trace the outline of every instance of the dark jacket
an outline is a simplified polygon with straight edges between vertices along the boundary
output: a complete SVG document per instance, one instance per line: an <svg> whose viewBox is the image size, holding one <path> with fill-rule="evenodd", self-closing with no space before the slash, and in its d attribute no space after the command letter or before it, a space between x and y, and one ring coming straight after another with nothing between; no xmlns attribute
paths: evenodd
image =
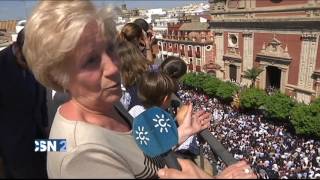
<svg viewBox="0 0 320 180"><path fill-rule="evenodd" d="M29 178L32 177L44 177L43 174L42 166L45 167L43 155L37 154L34 153L34 139L46 138L43 132L43 128L47 126L47 121L46 90L41 84L36 81L33 75L29 70L25 69L18 65L13 50L12 45L11 45L0 52L0 135L0 156L3 156L4 161L7 171L7 177Z"/></svg>

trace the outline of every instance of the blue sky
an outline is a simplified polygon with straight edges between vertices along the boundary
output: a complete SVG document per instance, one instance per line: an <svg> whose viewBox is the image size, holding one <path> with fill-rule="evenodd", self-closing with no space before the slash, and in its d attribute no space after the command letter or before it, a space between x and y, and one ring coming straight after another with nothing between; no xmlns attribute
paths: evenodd
<svg viewBox="0 0 320 180"><path fill-rule="evenodd" d="M147 9L154 8L170 8L185 5L192 3L196 3L207 2L207 0L170 0L172 1L164 0L146 0L142 1L128 0L117 0L119 1L111 0L93 0L96 5L99 6L111 4L116 5L120 5L124 3L126 3L128 9L139 8L143 8ZM30 14L33 8L37 2L36 0L0 0L0 20L17 19L26 19Z"/></svg>

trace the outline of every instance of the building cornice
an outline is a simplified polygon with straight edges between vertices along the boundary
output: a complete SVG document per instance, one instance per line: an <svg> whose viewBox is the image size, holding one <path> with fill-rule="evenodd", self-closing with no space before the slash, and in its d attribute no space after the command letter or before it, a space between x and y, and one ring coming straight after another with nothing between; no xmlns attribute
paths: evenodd
<svg viewBox="0 0 320 180"><path fill-rule="evenodd" d="M308 89L304 88L294 85L290 84L286 84L286 88L293 89L296 91L305 92L311 94L315 94L315 90L311 89Z"/></svg>
<svg viewBox="0 0 320 180"><path fill-rule="evenodd" d="M307 6L299 7L295 6L297 7L267 7L251 9L234 9L228 10L228 9L224 11L219 11L215 12L211 11L210 12L211 15L215 15L232 14L238 14L257 13L266 13L285 12L299 12L299 11L303 12L313 10L320 10L320 6Z"/></svg>
<svg viewBox="0 0 320 180"><path fill-rule="evenodd" d="M213 43L213 41L205 41L203 42L199 41L183 40L167 39L163 38L165 39L162 39L162 41L170 42L179 43L189 44L196 45L212 45Z"/></svg>
<svg viewBox="0 0 320 180"><path fill-rule="evenodd" d="M287 18L285 19L278 18L276 19L232 19L218 20L212 21L208 24L210 24L210 28L228 28L249 29L259 29L286 30L297 30L297 29L302 31L307 29L310 30L310 29L315 30L320 30L320 18L303 18L291 19Z"/></svg>
<svg viewBox="0 0 320 180"><path fill-rule="evenodd" d="M223 61L227 61L241 63L242 62L242 58L239 56L231 54L224 54L223 57Z"/></svg>
<svg viewBox="0 0 320 180"><path fill-rule="evenodd" d="M256 57L257 61L261 61L268 62L272 64L279 64L288 65L290 64L292 59L287 58L283 57L278 57L265 55L260 53L258 53Z"/></svg>

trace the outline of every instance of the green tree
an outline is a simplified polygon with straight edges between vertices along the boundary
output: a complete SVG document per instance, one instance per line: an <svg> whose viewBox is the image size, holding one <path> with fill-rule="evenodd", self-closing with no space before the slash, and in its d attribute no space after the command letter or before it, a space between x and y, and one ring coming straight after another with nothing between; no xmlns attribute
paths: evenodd
<svg viewBox="0 0 320 180"><path fill-rule="evenodd" d="M182 79L182 81L185 85L189 86L194 87L194 86L196 79L196 74L194 73L189 73L185 75L184 75Z"/></svg>
<svg viewBox="0 0 320 180"><path fill-rule="evenodd" d="M220 84L223 83L222 81L214 77L209 78L205 83L204 81L203 88L204 92L210 96L217 96L217 90Z"/></svg>
<svg viewBox="0 0 320 180"><path fill-rule="evenodd" d="M243 77L251 80L251 86L249 87L253 87L255 86L257 77L258 77L263 70L255 67L251 68L253 69L249 69L244 72L244 76Z"/></svg>
<svg viewBox="0 0 320 180"><path fill-rule="evenodd" d="M319 100L312 103L310 105L300 104L292 109L291 116L291 123L292 123L295 130L296 134L315 137L320 138L320 98Z"/></svg>
<svg viewBox="0 0 320 180"><path fill-rule="evenodd" d="M290 97L279 92L277 92L271 96L267 96L267 97L263 106L266 111L269 118L277 119L280 120L284 121L288 120L290 113L292 109L295 105L295 103Z"/></svg>
<svg viewBox="0 0 320 180"><path fill-rule="evenodd" d="M266 95L265 91L255 88L248 88L246 89L240 93L240 107L244 109L257 109L262 105L263 105L267 95Z"/></svg>
<svg viewBox="0 0 320 180"><path fill-rule="evenodd" d="M233 96L239 89L239 87L234 84L230 82L221 82L218 87L217 90L216 94L218 97L219 98L224 101L228 103L229 103L233 100Z"/></svg>
<svg viewBox="0 0 320 180"><path fill-rule="evenodd" d="M209 78L210 80L212 76L209 75L205 73L200 72L202 73L198 73L196 76L195 81L195 86L196 88L204 90L204 86L205 82L209 80Z"/></svg>

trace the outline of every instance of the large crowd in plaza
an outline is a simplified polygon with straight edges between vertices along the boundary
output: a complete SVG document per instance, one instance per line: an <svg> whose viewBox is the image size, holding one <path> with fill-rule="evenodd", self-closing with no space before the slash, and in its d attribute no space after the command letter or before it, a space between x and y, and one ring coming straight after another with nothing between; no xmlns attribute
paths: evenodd
<svg viewBox="0 0 320 180"><path fill-rule="evenodd" d="M115 15L111 8L97 9L91 1L40 1L35 7L24 28L18 34L16 41L0 52L0 80L3 84L0 89L0 177L2 164L5 178L48 178L59 179L70 178L151 179L155 178L174 179L207 179L211 178L224 179L256 179L255 171L264 178L320 178L320 142L296 137L287 132L286 126L277 126L267 123L261 113L245 114L237 111L213 98L192 90L183 89L178 91L178 82L187 71L187 63L179 57L173 56L166 57L160 64L156 63L157 41L151 25L143 19L137 19L126 24L118 31L114 22ZM198 167L194 162L176 158L167 152L176 147L188 148L188 142L194 143L193 138L207 128L233 155L239 161L227 167L220 161L215 163L208 145L204 144L204 154L219 172L212 176ZM185 111L176 112L177 125L167 126L168 119L164 122L166 134L168 127L175 132L170 140L178 140L163 151L158 151L167 141L161 142L158 148L147 146L146 142L155 136L157 140L162 139L154 135L155 129L143 132L145 126L138 127L138 132L134 127L140 118L133 119L155 106L169 110L174 101L173 96L176 92L183 102L192 101L186 107ZM164 119L162 115L154 128L160 125L162 130ZM51 149L50 144L58 140L64 143L56 143ZM141 149L142 139L146 146ZM152 155L146 154L152 150Z"/></svg>
<svg viewBox="0 0 320 180"><path fill-rule="evenodd" d="M178 93L183 102L191 101L196 109L204 109L213 113L213 120L211 124L211 133L225 146L227 150L233 154L236 159L240 160L244 159L250 162L251 166L264 178L278 178L285 179L289 178L302 179L320 179L320 140L307 139L293 135L288 131L285 125L276 125L267 121L262 114L258 112L246 113L239 112L228 105L222 104L218 99L210 97L194 90L182 89ZM209 145L204 144L204 155L213 165L214 159ZM219 160L215 165L219 172L226 166Z"/></svg>

